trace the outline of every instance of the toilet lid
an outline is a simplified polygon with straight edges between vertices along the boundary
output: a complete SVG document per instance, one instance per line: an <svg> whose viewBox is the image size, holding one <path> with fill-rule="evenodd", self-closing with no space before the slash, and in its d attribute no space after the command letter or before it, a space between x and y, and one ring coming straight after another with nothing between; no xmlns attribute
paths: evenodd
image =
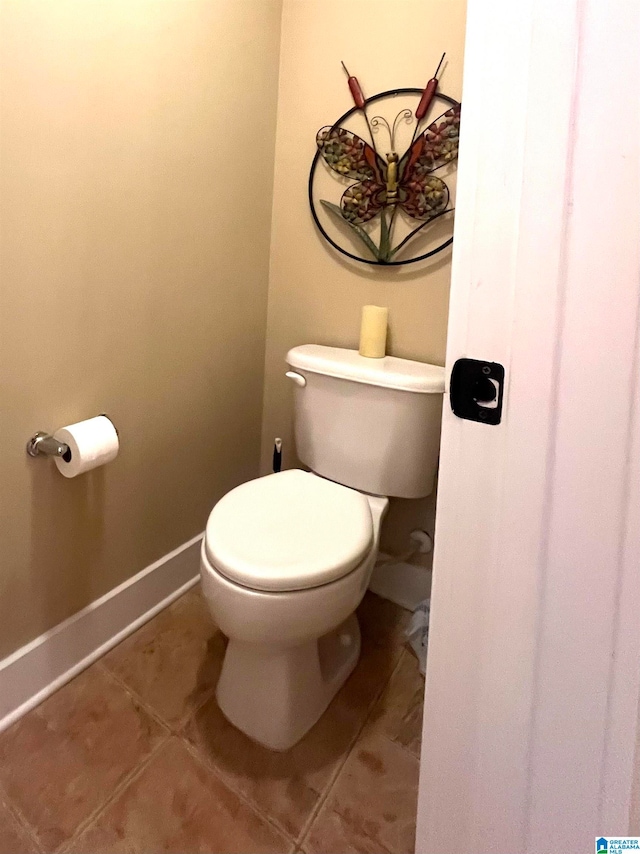
<svg viewBox="0 0 640 854"><path fill-rule="evenodd" d="M219 572L231 580L249 588L264 591L289 591L315 587L341 578L361 563L373 545L373 525L368 501L361 493L301 470L290 470L250 481L230 491L215 506L206 525L205 547L208 558Z"/></svg>

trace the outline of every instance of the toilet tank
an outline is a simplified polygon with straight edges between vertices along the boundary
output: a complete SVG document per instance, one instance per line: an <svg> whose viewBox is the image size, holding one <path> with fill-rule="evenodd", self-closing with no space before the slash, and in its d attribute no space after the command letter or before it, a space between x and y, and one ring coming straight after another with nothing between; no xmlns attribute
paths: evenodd
<svg viewBox="0 0 640 854"><path fill-rule="evenodd" d="M299 459L314 472L339 483L371 494L409 498L424 497L432 492L437 468L444 383L443 367L388 356L381 359L363 358L357 351L318 345L302 345L289 351L286 360L291 369L289 375L295 383L294 422L296 448Z"/></svg>

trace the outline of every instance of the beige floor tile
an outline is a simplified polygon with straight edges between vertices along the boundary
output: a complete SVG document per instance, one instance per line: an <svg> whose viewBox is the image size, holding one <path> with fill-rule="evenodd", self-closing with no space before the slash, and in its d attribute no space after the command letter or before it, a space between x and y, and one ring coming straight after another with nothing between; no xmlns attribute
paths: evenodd
<svg viewBox="0 0 640 854"><path fill-rule="evenodd" d="M340 814L323 806L303 844L303 854L387 854L387 849L367 835L358 824L347 820Z"/></svg>
<svg viewBox="0 0 640 854"><path fill-rule="evenodd" d="M68 850L77 854L162 854L205 854L283 854L291 849L291 843L233 793L211 772L193 758L182 743L174 736L153 758L147 767L129 785L98 819Z"/></svg>
<svg viewBox="0 0 640 854"><path fill-rule="evenodd" d="M0 777L9 798L33 827L43 849L49 852L71 837L81 822L103 803L113 789L166 735L164 730L131 700L127 692L98 666L94 665L0 735Z"/></svg>
<svg viewBox="0 0 640 854"><path fill-rule="evenodd" d="M38 854L39 850L34 841L32 840L27 832L12 815L0 795L0 854Z"/></svg>
<svg viewBox="0 0 640 854"><path fill-rule="evenodd" d="M187 725L185 734L206 762L213 767L230 786L243 794L263 812L267 814L287 833L293 838L297 837L317 801L322 780L327 781L333 769L343 756L347 748L347 732L345 726L337 739L330 735L324 740L316 733L317 727L299 744L290 750L282 753L270 751L256 744L225 720L213 696ZM326 724L321 728L326 732Z"/></svg>
<svg viewBox="0 0 640 854"><path fill-rule="evenodd" d="M361 659L355 671L316 725L300 742L288 751L277 753L259 746L230 724L223 716L213 696L187 725L185 734L202 755L232 787L241 792L262 811L269 815L293 838L298 836L335 770L344 760L350 745L362 727L375 700L396 664L401 651L397 630L405 611L369 594L360 610L363 643Z"/></svg>
<svg viewBox="0 0 640 854"><path fill-rule="evenodd" d="M386 645L401 646L405 643L404 631L411 617L411 612L368 591L357 610L363 637L375 643Z"/></svg>
<svg viewBox="0 0 640 854"><path fill-rule="evenodd" d="M187 594L144 626L113 650L102 660L104 665L127 685L169 725L175 729L179 728L194 710L212 691L218 679L226 642L213 623L198 587Z"/></svg>
<svg viewBox="0 0 640 854"><path fill-rule="evenodd" d="M361 656L358 665L345 685L341 693L344 702L353 702L358 706L376 698L390 677L399 660L404 648L404 629L410 616L408 612L392 603L368 592L357 611L361 631L362 641Z"/></svg>
<svg viewBox="0 0 640 854"><path fill-rule="evenodd" d="M374 843L394 854L412 854L414 847L419 761L405 749L389 740L380 733L369 731L355 745L330 792L324 809L314 824L312 838L319 839L331 833L332 811L338 813L344 820L344 827L351 828L351 838L358 840L369 837Z"/></svg>
<svg viewBox="0 0 640 854"><path fill-rule="evenodd" d="M373 710L367 726L375 729L410 750L417 758L420 754L424 697L424 678L420 673L417 659L409 650L405 650L399 664L382 696Z"/></svg>

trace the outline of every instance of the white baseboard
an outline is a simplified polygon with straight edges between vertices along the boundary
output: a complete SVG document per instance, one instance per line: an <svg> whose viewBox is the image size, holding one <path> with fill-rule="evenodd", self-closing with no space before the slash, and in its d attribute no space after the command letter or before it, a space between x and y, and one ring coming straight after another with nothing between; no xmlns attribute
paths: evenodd
<svg viewBox="0 0 640 854"><path fill-rule="evenodd" d="M413 611L419 604L430 596L431 582L431 558L426 566L416 565L404 562L395 562L385 554L380 554L378 562L374 568L369 584L369 589L383 598L387 599L404 608Z"/></svg>
<svg viewBox="0 0 640 854"><path fill-rule="evenodd" d="M18 650L0 662L0 732L42 701L193 586L199 578L199 557L202 535L198 535L140 572L66 620Z"/></svg>

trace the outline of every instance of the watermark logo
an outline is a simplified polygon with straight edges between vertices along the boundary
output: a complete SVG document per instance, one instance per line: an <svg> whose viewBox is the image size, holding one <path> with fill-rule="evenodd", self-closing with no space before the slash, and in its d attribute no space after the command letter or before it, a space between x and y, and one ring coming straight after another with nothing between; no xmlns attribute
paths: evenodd
<svg viewBox="0 0 640 854"><path fill-rule="evenodd" d="M624 852L636 851L640 852L640 837L600 837L595 839L595 854L621 854Z"/></svg>

